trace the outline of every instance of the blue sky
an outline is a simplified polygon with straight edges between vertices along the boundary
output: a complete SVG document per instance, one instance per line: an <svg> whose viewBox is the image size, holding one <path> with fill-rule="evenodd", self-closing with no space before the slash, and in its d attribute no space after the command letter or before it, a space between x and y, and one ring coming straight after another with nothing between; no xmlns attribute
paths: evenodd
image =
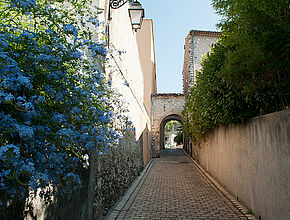
<svg viewBox="0 0 290 220"><path fill-rule="evenodd" d="M158 93L173 93L182 92L182 74L185 38L190 30L210 30L212 31L217 30L216 25L219 21L220 17L214 13L214 11L211 5L211 0L139 0L145 10L145 18L149 18L153 19L155 40L155 47L157 70L157 87Z"/></svg>

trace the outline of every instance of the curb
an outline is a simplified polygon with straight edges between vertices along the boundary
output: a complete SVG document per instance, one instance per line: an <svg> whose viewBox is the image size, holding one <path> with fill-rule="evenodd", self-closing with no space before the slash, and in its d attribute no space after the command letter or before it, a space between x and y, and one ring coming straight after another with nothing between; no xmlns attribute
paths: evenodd
<svg viewBox="0 0 290 220"><path fill-rule="evenodd" d="M140 175L135 179L121 197L109 211L107 215L104 218L104 220L108 220L117 219L119 216L121 212L128 211L128 207L130 207L134 201L136 196L143 184L152 166L154 159L152 158L144 168ZM133 198L131 202L132 203L129 203L129 199Z"/></svg>
<svg viewBox="0 0 290 220"><path fill-rule="evenodd" d="M202 175L208 180L224 195L239 211L249 220L258 220L258 218L252 214L247 214L247 211L248 209L240 203L227 191L214 179L211 175L196 162L193 158L189 156L187 152L183 149L184 153L192 160L193 164Z"/></svg>

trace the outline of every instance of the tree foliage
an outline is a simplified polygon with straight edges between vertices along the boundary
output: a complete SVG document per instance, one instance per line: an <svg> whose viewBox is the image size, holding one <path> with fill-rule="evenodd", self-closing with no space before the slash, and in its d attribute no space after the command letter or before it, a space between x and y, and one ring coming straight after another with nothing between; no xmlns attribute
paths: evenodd
<svg viewBox="0 0 290 220"><path fill-rule="evenodd" d="M91 1L75 0L58 1L36 0L12 0L8 1L0 1L0 162L0 204L8 208L12 201L24 198L29 190L62 184L64 191L81 185L78 170L88 166L89 152L105 153L110 145L114 144L118 136L111 123L114 116L112 100L112 92L103 75L98 69L98 65L106 54L105 43L98 33L98 27L101 23L96 19L99 10L93 7Z"/></svg>
<svg viewBox="0 0 290 220"><path fill-rule="evenodd" d="M178 132L177 136L174 137L174 142L175 142L179 145L183 143L183 133L182 132Z"/></svg>
<svg viewBox="0 0 290 220"><path fill-rule="evenodd" d="M286 0L269 1L263 0L259 1L249 0L242 0L238 1L230 0L213 0L213 5L215 9L223 18L219 25L222 30L222 37L207 56L202 65L202 70L196 73L196 82L187 98L185 108L183 115L185 119L185 132L192 137L195 142L199 142L204 136L208 130L219 125L234 123L238 123L247 118L285 109L290 103L290 93L289 87L290 83L289 64L290 28L289 19L289 4Z"/></svg>

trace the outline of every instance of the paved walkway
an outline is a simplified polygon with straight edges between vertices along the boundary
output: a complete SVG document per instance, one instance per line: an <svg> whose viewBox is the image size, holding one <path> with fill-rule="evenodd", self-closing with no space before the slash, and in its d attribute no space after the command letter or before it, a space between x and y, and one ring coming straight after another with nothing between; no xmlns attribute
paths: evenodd
<svg viewBox="0 0 290 220"><path fill-rule="evenodd" d="M133 184L121 200L115 206L106 218L110 220L113 219L226 219L230 220L239 219L256 219L249 215L245 216L245 210L235 201L226 197L226 192L221 191L208 179L194 162L180 149L174 150L165 150L161 152L161 158L153 159L149 165L145 169L142 174Z"/></svg>

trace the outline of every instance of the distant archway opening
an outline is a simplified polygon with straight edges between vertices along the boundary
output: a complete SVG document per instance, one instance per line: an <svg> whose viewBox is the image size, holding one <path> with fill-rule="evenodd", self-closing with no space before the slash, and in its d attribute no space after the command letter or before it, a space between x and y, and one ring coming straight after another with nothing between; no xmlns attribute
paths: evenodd
<svg viewBox="0 0 290 220"><path fill-rule="evenodd" d="M160 149L167 149L178 148L182 147L184 139L183 134L182 120L182 116L174 114L168 116L163 119L160 125Z"/></svg>

